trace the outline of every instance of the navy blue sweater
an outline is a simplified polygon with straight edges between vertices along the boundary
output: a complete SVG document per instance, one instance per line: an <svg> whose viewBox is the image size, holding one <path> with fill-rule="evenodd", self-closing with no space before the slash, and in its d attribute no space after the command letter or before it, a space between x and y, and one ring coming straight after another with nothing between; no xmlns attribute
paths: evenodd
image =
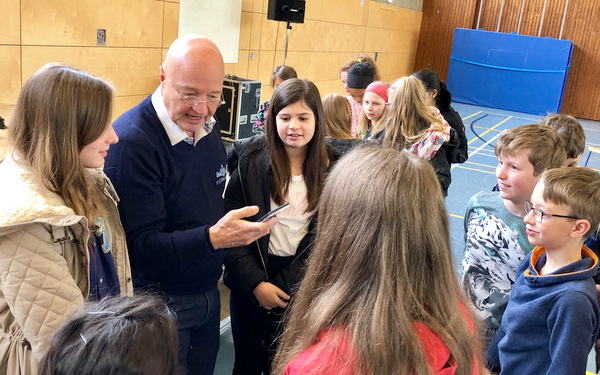
<svg viewBox="0 0 600 375"><path fill-rule="evenodd" d="M154 288L170 294L190 294L201 293L215 287L222 271L223 251L213 249L208 236L208 228L216 223L224 214L224 209L222 196L225 184L226 153L221 141L219 126L215 125L211 133L198 141L195 147L183 141L172 146L164 128L157 116L149 96L138 105L120 116L113 124L120 141L111 147L105 165L105 172L112 181L120 198L119 207L122 222L126 232L135 288Z"/></svg>
<svg viewBox="0 0 600 375"><path fill-rule="evenodd" d="M487 359L492 368L501 368L501 374L539 374L556 375L585 374L588 354L595 341L599 326L600 314L595 286L592 277L598 269L598 259L593 252L586 247L581 248L583 259L570 264L550 274L541 276L537 271L545 264L546 254L543 248L537 247L528 254L519 267L516 280L500 326L487 352Z"/></svg>

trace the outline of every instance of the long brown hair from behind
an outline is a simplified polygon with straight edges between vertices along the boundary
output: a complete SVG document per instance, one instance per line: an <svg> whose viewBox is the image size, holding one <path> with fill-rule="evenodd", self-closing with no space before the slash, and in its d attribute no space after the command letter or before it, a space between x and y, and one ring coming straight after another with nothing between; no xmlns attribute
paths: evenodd
<svg viewBox="0 0 600 375"><path fill-rule="evenodd" d="M400 78L393 83L389 90L391 106L388 117L384 122L383 130L385 133L383 140L383 144L395 148L406 148L417 142L422 140L426 137L428 129L433 125L433 130L444 132L444 123L434 115L435 109L428 105L425 96L425 88L418 78L411 76L406 76Z"/></svg>
<svg viewBox="0 0 600 375"><path fill-rule="evenodd" d="M270 153L270 162L272 174L271 183L271 197L277 205L282 204L287 194L292 175L288 156L283 143L278 134L276 120L277 115L281 110L289 105L302 101L306 106L312 110L315 120L315 131L313 137L308 144L308 147L302 170L303 176L307 189L307 197L308 203L307 212L312 211L317 208L320 193L326 171L329 164L329 160L325 142L326 126L324 118L320 94L316 86L311 82L305 79L292 78L282 82L274 92L272 97L265 127L265 132Z"/></svg>
<svg viewBox="0 0 600 375"><path fill-rule="evenodd" d="M33 74L24 85L17 101L9 130L9 142L15 150L23 155L25 159L38 174L46 188L57 193L74 212L87 218L89 225L93 225L99 213L98 200L95 190L90 188L90 181L80 158L80 153L83 148L100 137L109 125L113 106L113 87L99 78L70 66L51 63L46 65Z"/></svg>
<svg viewBox="0 0 600 375"><path fill-rule="evenodd" d="M354 139L351 133L352 114L350 104L347 98L337 93L330 93L323 97L322 101L324 116L327 126L327 136L338 139Z"/></svg>
<svg viewBox="0 0 600 375"><path fill-rule="evenodd" d="M349 334L358 356L354 374L430 374L431 370L413 324L420 321L438 334L450 351L457 365L457 375L472 374L473 365L481 366L481 353L478 342L461 306L467 306L459 287L453 265L450 243L448 218L442 193L433 168L425 161L405 151L366 145L350 152L336 163L328 177L321 196L315 244L307 266L307 271L289 312L286 328L277 354L273 374L280 375L288 363L316 342L321 332L331 327L340 329ZM326 359L336 348L324 345L323 351L314 356Z"/></svg>

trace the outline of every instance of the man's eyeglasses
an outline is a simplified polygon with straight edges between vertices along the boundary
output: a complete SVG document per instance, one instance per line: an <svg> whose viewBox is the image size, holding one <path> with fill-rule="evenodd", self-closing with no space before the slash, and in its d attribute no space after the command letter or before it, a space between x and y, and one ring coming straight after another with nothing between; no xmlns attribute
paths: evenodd
<svg viewBox="0 0 600 375"><path fill-rule="evenodd" d="M165 74L165 77L169 83L171 87L181 101L187 106L191 108L195 108L199 103L206 103L207 107L215 109L222 105L226 103L223 99L222 94L220 98L216 97L209 97L205 100L201 100L197 97L192 95L187 95L181 96L175 88L169 78Z"/></svg>
<svg viewBox="0 0 600 375"><path fill-rule="evenodd" d="M549 214L545 213L541 210L534 207L533 206L531 202L525 202L525 208L526 214L527 214L532 211L533 211L533 216L536 221L536 222L541 223L543 222L544 215L550 218L553 217L558 217L572 219L580 219L580 218L572 216L561 215L555 214Z"/></svg>

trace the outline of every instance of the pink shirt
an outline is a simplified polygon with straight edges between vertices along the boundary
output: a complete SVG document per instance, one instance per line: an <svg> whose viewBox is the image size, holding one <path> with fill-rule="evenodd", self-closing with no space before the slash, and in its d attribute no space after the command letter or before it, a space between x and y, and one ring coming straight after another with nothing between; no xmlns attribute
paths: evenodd
<svg viewBox="0 0 600 375"><path fill-rule="evenodd" d="M349 334L344 332L339 328L327 328L319 336L318 341L289 363L284 370L284 375L353 375L357 364L357 353ZM413 326L422 344L424 353L432 370L435 375L451 375L455 374L457 366L452 358L449 350L441 338L430 328L423 323L415 322ZM472 375L479 375L479 365L474 357L472 364ZM469 325L473 332L473 324L464 306L461 305L463 312L468 319ZM335 342L335 335L340 335L340 341Z"/></svg>
<svg viewBox="0 0 600 375"><path fill-rule="evenodd" d="M347 95L347 99L350 105L351 109L352 118L351 133L353 137L357 138L358 136L357 130L358 126L359 117L361 113L362 109L362 103L359 103L354 100L351 95Z"/></svg>

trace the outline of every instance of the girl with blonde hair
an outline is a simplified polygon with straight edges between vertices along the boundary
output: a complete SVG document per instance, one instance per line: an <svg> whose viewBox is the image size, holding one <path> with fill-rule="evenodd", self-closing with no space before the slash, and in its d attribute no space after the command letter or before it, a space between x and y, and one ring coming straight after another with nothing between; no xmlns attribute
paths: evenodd
<svg viewBox="0 0 600 375"><path fill-rule="evenodd" d="M450 127L436 108L428 105L425 96L425 90L419 79L413 76L406 76L400 78L393 83L389 90L390 94L391 114L382 132L384 145L401 149L406 148L426 160L431 159L444 142L449 139Z"/></svg>
<svg viewBox="0 0 600 375"><path fill-rule="evenodd" d="M389 112L388 93L388 86L386 83L379 81L375 81L368 85L365 91L362 105L362 109L359 118L357 132L360 139L369 138L372 133L377 133L382 130Z"/></svg>
<svg viewBox="0 0 600 375"><path fill-rule="evenodd" d="M131 274L124 233L117 210L116 195L110 182L101 170L108 150L118 139L110 123L113 104L113 88L103 80L69 66L48 64L33 74L26 82L19 96L9 128L9 141L13 151L0 164L0 273L2 277L0 288L0 319L2 330L0 338L0 373L19 374L36 374L39 362L48 348L51 336L76 308L87 300L98 300L107 295L132 294Z"/></svg>
<svg viewBox="0 0 600 375"><path fill-rule="evenodd" d="M458 146L458 137L451 137L451 128L437 108L429 105L426 96L425 88L419 79L413 76L404 76L395 81L389 89L389 100L391 104L390 113L381 131L371 137L386 146L401 149L406 149L431 163L435 170L444 195L447 195L448 188L451 182L450 167L442 144Z"/></svg>
<svg viewBox="0 0 600 375"><path fill-rule="evenodd" d="M405 151L371 146L364 146L352 151L340 160L330 173L321 196L316 239L306 272L291 309L276 358L273 374L326 374L339 375L362 374L417 375L428 374L479 374L481 369L481 350L474 333L473 317L460 290L453 267L450 245L448 217L441 192L435 181L434 171L426 162Z"/></svg>

